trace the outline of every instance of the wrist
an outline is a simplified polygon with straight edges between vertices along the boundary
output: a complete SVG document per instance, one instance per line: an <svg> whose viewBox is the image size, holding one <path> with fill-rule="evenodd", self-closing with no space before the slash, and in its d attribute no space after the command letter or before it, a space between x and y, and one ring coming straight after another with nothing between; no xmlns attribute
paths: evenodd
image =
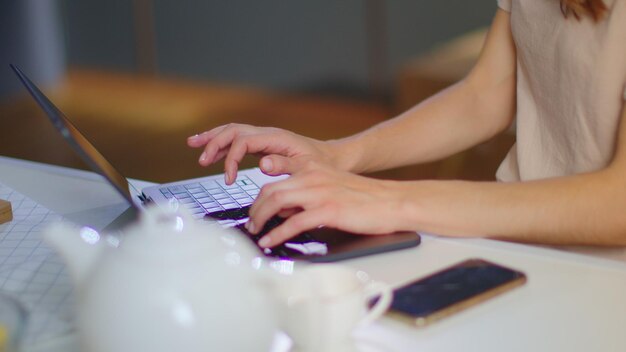
<svg viewBox="0 0 626 352"><path fill-rule="evenodd" d="M332 140L326 141L328 155L332 165L337 169L353 173L359 173L364 171L359 169L358 165L362 155L360 147L356 141L351 138L343 138L345 139Z"/></svg>
<svg viewBox="0 0 626 352"><path fill-rule="evenodd" d="M427 205L430 199L434 201L430 196L431 192L428 191L430 181L395 181L385 180L386 185L391 191L393 201L389 204L389 209L397 227L396 230L407 231L421 231L426 230L430 227L429 218L427 214L428 209Z"/></svg>
<svg viewBox="0 0 626 352"><path fill-rule="evenodd" d="M389 232L402 231L414 231L418 228L415 217L415 207L411 196L409 196L411 185L406 181L388 180L372 179L378 186L380 198L378 202L380 215L391 227L387 229Z"/></svg>

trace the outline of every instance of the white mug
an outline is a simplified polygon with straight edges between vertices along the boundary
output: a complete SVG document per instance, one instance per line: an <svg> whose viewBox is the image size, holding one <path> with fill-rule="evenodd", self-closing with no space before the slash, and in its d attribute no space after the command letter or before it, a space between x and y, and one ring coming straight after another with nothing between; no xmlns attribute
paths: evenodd
<svg viewBox="0 0 626 352"><path fill-rule="evenodd" d="M282 280L277 289L277 296L281 310L280 325L286 334L292 339L293 345L292 351L305 352L318 352L351 351L355 348L351 332L358 325L365 325L379 318L391 304L392 294L390 287L384 283L369 282L363 272L358 272L343 266L328 264L306 266ZM369 307L370 300L379 297L373 306Z"/></svg>

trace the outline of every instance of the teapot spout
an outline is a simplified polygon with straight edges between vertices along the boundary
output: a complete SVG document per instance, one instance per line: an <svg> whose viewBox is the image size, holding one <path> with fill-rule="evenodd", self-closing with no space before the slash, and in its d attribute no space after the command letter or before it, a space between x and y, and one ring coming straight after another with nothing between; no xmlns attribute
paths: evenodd
<svg viewBox="0 0 626 352"><path fill-rule="evenodd" d="M80 287L85 278L87 277L97 259L105 247L100 234L96 231L88 227L78 228L61 223L57 223L52 225L44 231L43 235L44 241L60 255L68 268L73 281L76 287Z"/></svg>

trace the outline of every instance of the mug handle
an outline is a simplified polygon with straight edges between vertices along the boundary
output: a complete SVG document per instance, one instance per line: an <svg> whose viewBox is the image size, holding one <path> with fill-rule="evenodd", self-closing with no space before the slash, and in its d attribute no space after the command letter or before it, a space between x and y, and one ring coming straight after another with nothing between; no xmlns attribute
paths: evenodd
<svg viewBox="0 0 626 352"><path fill-rule="evenodd" d="M358 323L361 325L366 325L371 323L377 319L384 314L392 303L392 291L389 285L381 282L372 282L366 286L366 301L368 302L373 299L379 296L377 301L369 310L363 319Z"/></svg>

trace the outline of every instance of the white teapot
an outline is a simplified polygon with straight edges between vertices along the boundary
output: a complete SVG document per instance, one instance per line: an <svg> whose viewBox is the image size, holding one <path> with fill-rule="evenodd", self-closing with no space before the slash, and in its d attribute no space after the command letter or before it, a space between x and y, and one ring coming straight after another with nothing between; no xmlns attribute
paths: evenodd
<svg viewBox="0 0 626 352"><path fill-rule="evenodd" d="M143 213L139 222L131 227L120 237L102 235L89 228L78 228L58 223L45 232L45 239L65 260L75 284L77 307L76 325L82 351L98 352L153 351L269 351L277 328L276 310L268 288L267 277L269 270L261 269L259 252L244 235L208 222L201 222L154 207Z"/></svg>

